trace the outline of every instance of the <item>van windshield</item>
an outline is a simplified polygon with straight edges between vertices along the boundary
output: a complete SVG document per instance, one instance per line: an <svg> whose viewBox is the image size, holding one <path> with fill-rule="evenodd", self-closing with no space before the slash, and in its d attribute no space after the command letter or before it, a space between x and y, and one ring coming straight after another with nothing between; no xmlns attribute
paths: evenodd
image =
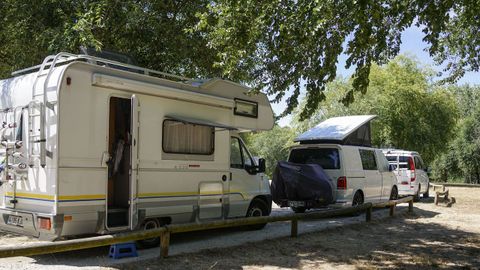
<svg viewBox="0 0 480 270"><path fill-rule="evenodd" d="M289 158L289 162L297 163L302 164L316 164L320 165L324 169L340 169L340 162L339 153L338 149L332 148L308 148L306 149L293 149L290 154Z"/></svg>

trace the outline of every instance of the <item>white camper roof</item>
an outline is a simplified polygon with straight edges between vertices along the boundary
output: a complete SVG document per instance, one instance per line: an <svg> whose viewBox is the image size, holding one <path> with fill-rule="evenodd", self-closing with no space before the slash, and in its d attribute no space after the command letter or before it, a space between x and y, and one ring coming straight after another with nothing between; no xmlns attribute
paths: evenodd
<svg viewBox="0 0 480 270"><path fill-rule="evenodd" d="M294 140L295 142L317 140L328 140L343 141L346 137L371 120L377 116L375 115L357 115L353 116L347 116L330 118L322 122L313 128L305 132L300 135Z"/></svg>

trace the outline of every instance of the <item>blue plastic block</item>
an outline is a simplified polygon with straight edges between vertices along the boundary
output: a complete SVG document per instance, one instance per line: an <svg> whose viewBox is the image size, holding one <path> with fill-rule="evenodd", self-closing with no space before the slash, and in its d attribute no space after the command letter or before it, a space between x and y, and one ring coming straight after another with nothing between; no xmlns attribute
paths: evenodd
<svg viewBox="0 0 480 270"><path fill-rule="evenodd" d="M136 257L138 256L135 243L131 242L127 243L125 243L115 244L110 246L109 257L114 258L112 259L117 259L125 257Z"/></svg>

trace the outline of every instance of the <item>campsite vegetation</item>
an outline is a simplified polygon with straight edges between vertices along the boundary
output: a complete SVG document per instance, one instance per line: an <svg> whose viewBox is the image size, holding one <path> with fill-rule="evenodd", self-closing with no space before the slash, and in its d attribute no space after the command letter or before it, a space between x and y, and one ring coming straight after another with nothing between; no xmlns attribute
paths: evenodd
<svg viewBox="0 0 480 270"><path fill-rule="evenodd" d="M287 107L282 115L293 113L295 119L290 127L276 127L272 132L249 135L248 140L259 156L267 157L270 172L277 160L284 159L293 137L327 117L338 115L372 113L380 116L375 125L374 142L377 146L402 148L419 151L432 167L434 177L440 180L459 180L470 182L480 182L480 117L478 86L445 86L435 82L435 74L412 59L402 56L390 62L399 52L402 32L413 25L422 29L429 53L438 64L444 64L444 82L455 82L467 71L478 71L480 67L480 39L478 34L480 5L477 1L396 1L392 0L328 1L295 0L275 1L229 1L225 0L161 1L117 1L111 0L75 1L41 0L34 3L10 0L2 0L0 4L0 78L9 77L12 71L38 64L47 55L62 51L77 52L80 46L112 50L132 56L140 66L190 77L220 77L250 85L256 91L265 91L276 101L287 97ZM337 62L342 54L346 56L346 67L356 70L350 78L337 78ZM302 90L306 97L301 100Z"/></svg>

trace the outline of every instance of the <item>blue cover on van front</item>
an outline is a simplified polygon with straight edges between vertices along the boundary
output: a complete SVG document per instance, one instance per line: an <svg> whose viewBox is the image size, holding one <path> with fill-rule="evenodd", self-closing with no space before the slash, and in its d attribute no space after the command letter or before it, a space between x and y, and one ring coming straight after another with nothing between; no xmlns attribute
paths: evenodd
<svg viewBox="0 0 480 270"><path fill-rule="evenodd" d="M327 205L333 203L335 200L335 187L332 181L319 164L302 164L280 161L277 165L273 175L273 179L271 185L271 192L273 201L280 206L285 200L298 201L308 201L312 200L317 202L322 205Z"/></svg>

